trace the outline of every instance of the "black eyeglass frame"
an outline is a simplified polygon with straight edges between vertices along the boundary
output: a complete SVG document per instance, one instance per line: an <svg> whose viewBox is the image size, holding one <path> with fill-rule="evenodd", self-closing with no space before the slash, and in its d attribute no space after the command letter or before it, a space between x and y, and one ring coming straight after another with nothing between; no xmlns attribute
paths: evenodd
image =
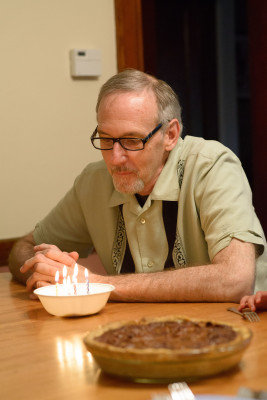
<svg viewBox="0 0 267 400"><path fill-rule="evenodd" d="M144 149L145 145L150 138L157 132L158 132L161 127L162 127L163 123L159 123L145 138L125 137L121 138L113 138L111 137L106 139L112 140L113 144L112 143L112 148L106 149L102 149L98 147L95 146L94 141L95 137L97 133L98 125L96 128L90 138L92 145L97 149L102 151L111 150L113 149L115 141L116 142L118 142L124 150L131 151L139 151ZM138 149L129 149L123 146L124 145L120 141L124 139L131 140L139 140L143 143L143 147Z"/></svg>

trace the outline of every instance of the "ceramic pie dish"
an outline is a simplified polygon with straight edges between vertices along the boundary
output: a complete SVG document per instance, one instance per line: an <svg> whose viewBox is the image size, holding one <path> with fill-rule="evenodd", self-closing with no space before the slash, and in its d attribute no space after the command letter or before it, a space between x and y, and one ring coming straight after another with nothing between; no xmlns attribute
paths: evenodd
<svg viewBox="0 0 267 400"><path fill-rule="evenodd" d="M237 326L220 322L195 319L179 316L167 316L158 318L147 318L137 321L122 321L104 325L88 333L84 339L85 346L91 353L98 364L103 371L114 376L138 382L165 382L177 380L193 380L208 376L214 375L227 370L237 365L250 342L252 334L249 328L245 326ZM173 347L168 349L169 345Z"/></svg>

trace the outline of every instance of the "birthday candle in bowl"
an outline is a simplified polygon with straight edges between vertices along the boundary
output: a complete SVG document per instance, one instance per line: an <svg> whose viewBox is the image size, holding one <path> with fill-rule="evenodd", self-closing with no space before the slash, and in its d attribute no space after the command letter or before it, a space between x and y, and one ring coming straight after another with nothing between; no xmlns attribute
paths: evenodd
<svg viewBox="0 0 267 400"><path fill-rule="evenodd" d="M58 286L59 276L59 272L57 269L55 276L56 290L56 295L58 295Z"/></svg>
<svg viewBox="0 0 267 400"><path fill-rule="evenodd" d="M70 295L71 295L71 282L69 274L67 277L67 294Z"/></svg>
<svg viewBox="0 0 267 400"><path fill-rule="evenodd" d="M67 273L67 268L65 264L63 267L63 286L65 289L67 281L67 279L66 281Z"/></svg>
<svg viewBox="0 0 267 400"><path fill-rule="evenodd" d="M79 264L75 263L74 270L74 274L77 279L78 273L78 265Z"/></svg>
<svg viewBox="0 0 267 400"><path fill-rule="evenodd" d="M73 276L73 284L74 294L76 297L77 293L77 281L76 277Z"/></svg>
<svg viewBox="0 0 267 400"><path fill-rule="evenodd" d="M72 278L74 291L74 295L77 295L77 281L78 271L78 267L77 263L75 263L73 276Z"/></svg>
<svg viewBox="0 0 267 400"><path fill-rule="evenodd" d="M89 276L87 268L85 268L85 272L84 270L85 274L86 286L87 294L89 294Z"/></svg>

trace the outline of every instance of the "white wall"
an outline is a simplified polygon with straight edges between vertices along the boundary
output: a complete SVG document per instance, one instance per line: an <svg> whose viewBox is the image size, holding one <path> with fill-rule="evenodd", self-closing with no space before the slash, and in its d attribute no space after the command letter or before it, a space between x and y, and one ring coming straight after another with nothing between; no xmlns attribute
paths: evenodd
<svg viewBox="0 0 267 400"><path fill-rule="evenodd" d="M101 154L92 148L89 138L96 125L95 110L96 99L100 86L117 71L116 54L114 5L112 0L1 0L0 5L0 172L0 239L12 238L23 235L32 230L36 222L45 216L72 184L74 179L87 163L101 158ZM69 52L73 48L93 48L100 49L102 53L102 75L97 79L73 80L70 75Z"/></svg>

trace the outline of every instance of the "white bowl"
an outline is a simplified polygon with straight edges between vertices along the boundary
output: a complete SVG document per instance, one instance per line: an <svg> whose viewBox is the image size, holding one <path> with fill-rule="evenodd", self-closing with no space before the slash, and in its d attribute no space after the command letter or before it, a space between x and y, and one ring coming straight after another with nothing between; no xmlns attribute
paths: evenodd
<svg viewBox="0 0 267 400"><path fill-rule="evenodd" d="M71 294L68 295L66 286L60 284L56 285L51 285L35 289L34 292L37 295L46 311L52 315L64 317L89 315L97 313L105 306L111 293L115 288L111 284L94 283L90 283L89 288L89 293L87 294L87 288L86 283L76 283L77 295L74 295L73 290L73 285L71 288Z"/></svg>

